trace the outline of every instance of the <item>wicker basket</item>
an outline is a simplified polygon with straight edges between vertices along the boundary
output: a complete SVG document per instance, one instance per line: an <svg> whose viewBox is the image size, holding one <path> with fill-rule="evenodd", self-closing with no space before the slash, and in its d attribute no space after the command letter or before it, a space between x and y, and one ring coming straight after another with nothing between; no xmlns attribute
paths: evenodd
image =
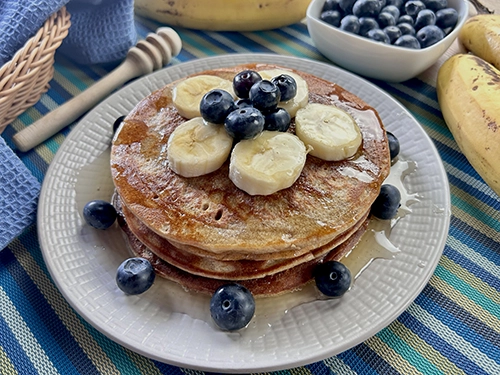
<svg viewBox="0 0 500 375"><path fill-rule="evenodd" d="M18 51L11 60L3 65L0 69L0 135L7 125L28 108L34 105L49 88L49 82L53 76L54 53L67 35L70 24L70 15L64 7L48 18L36 35L27 41L23 48Z"/></svg>

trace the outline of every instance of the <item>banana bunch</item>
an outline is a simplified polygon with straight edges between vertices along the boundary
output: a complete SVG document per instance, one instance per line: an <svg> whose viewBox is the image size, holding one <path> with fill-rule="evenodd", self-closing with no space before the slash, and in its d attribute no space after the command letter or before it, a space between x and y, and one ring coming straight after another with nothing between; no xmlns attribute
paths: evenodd
<svg viewBox="0 0 500 375"><path fill-rule="evenodd" d="M160 0L135 0L134 5L136 14L170 25L203 30L226 31L251 31L277 28L298 22L305 17L307 8L311 0L269 0L265 1L259 0L174 0L170 1Z"/></svg>
<svg viewBox="0 0 500 375"><path fill-rule="evenodd" d="M458 145L470 163L484 180L496 193L500 195L500 71L480 57L469 54L461 54L453 56L442 65L438 73L437 86L438 101L444 118Z"/></svg>
<svg viewBox="0 0 500 375"><path fill-rule="evenodd" d="M459 40L471 54L461 54L450 57L440 68L437 79L437 90L438 100L443 116L459 147L470 163L484 180L496 193L500 195L500 108L499 104L500 92L500 57L500 15L476 15L467 21L459 33Z"/></svg>
<svg viewBox="0 0 500 375"><path fill-rule="evenodd" d="M193 177L207 174L216 170L229 158L229 177L237 187L251 195L268 195L291 186L299 177L305 164L308 153L325 160L340 160L350 157L356 152L362 141L362 137L358 125L349 114L333 106L320 104L308 103L309 93L307 84L303 78L292 72L277 69L258 72L267 80L285 73L293 76L297 84L297 92L295 97L285 102L280 102L279 107L287 108L296 118L296 135L291 133L265 130L252 139L241 140L233 147L233 139L226 131L224 125L208 123L201 117L199 111L200 101L204 94L215 88L230 88L233 94L232 82L205 75L191 77L178 84L174 91L174 104L180 113L184 113L188 120L176 128L169 138L167 146L167 157L170 168L176 173L184 177Z"/></svg>

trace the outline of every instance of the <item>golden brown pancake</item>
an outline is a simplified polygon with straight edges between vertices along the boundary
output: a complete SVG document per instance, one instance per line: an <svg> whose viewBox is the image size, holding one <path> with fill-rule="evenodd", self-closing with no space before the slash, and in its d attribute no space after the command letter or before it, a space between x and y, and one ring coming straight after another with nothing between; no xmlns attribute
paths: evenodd
<svg viewBox="0 0 500 375"><path fill-rule="evenodd" d="M313 280L313 270L319 261L339 260L353 248L359 241L366 230L369 220L365 220L359 229L356 230L347 240L337 247L333 249L321 259L310 260L292 268L268 276L246 280L238 280L238 283L249 289L255 297L267 297L274 296L297 290ZM218 287L233 281L234 280L223 280L200 276L184 271L161 259L157 256L133 234L121 212L118 217L118 221L126 237L130 250L134 255L147 259L153 266L157 275L182 285L186 290L205 294L212 295Z"/></svg>
<svg viewBox="0 0 500 375"><path fill-rule="evenodd" d="M360 222L334 240L319 248L300 256L262 260L249 259L231 260L220 260L192 253L178 248L162 237L153 232L136 218L128 212L126 207L121 204L119 197L115 195L113 204L126 223L129 231L152 252L160 259L182 270L192 274L210 278L237 281L258 278L274 274L315 259L318 260L350 238L367 220L368 215L364 216Z"/></svg>
<svg viewBox="0 0 500 375"><path fill-rule="evenodd" d="M361 222L378 194L383 181L389 173L390 160L386 134L377 112L357 97L335 84L306 73L294 71L305 79L309 87L309 101L337 106L349 112L359 125L363 138L362 145L354 157L340 162L328 162L309 155L301 175L293 186L267 196L252 196L237 188L228 177L228 161L217 171L200 177L186 178L175 174L168 166L166 151L168 137L177 126L185 121L172 104L172 91L178 82L174 82L143 99L127 117L113 141L111 160L111 169L116 189L128 211L152 231L184 250L192 247L216 254L241 254L234 258L253 259L253 254L267 254L288 252L300 256L329 243ZM235 67L205 71L197 74L212 74L232 80L236 73L245 69L285 69L274 65L258 64L248 64Z"/></svg>

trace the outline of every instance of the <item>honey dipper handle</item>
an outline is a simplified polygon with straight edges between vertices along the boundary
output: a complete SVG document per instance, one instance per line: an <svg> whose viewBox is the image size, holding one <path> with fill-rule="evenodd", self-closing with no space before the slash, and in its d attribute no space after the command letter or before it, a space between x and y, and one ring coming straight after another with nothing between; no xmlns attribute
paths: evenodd
<svg viewBox="0 0 500 375"><path fill-rule="evenodd" d="M152 72L153 70L153 63L148 55L144 52L136 47L132 47L129 51L125 60L117 68L84 91L13 136L13 141L19 150L25 152L41 143L58 132L97 104L116 88L119 87L129 80Z"/></svg>

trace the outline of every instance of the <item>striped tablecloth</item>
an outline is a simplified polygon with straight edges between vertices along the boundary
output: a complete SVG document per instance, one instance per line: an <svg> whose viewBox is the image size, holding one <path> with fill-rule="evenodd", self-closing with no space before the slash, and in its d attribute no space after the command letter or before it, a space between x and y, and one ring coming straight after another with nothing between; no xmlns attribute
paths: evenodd
<svg viewBox="0 0 500 375"><path fill-rule="evenodd" d="M278 372L294 374L500 374L500 198L489 189L460 152L442 118L436 98L435 69L402 84L374 83L395 97L413 114L433 140L442 158L450 183L452 208L451 225L443 255L430 281L423 291L398 319L367 341L336 356L302 367ZM37 239L36 224L27 229L0 254L0 374L159 374L200 373L153 361L126 349L105 337L79 316L64 299L52 281L43 260ZM248 33L229 33L199 32L177 29L184 43L184 49L172 64L177 64L201 57L240 52L258 52L282 54L326 61L314 47L304 24L299 23L279 30ZM82 91L109 71L102 67L77 65L58 55L51 88L34 107L23 114L2 134L10 146L12 135ZM72 127L69 127L32 151L19 156L39 181L43 180L49 164ZM157 23L137 19L137 28L141 38L158 27Z"/></svg>

